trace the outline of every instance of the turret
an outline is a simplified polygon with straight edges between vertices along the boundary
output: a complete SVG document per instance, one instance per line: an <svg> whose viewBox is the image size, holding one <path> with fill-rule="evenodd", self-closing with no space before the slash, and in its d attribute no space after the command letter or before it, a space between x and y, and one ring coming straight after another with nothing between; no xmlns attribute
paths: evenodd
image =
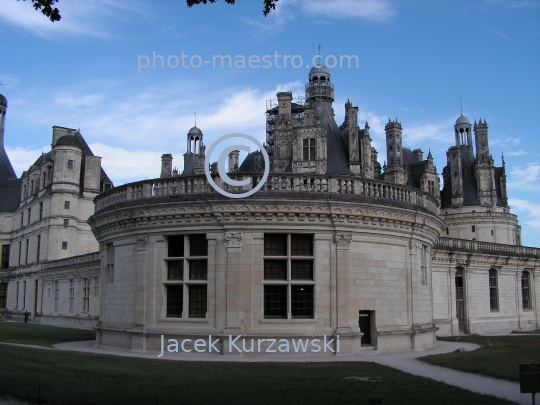
<svg viewBox="0 0 540 405"><path fill-rule="evenodd" d="M305 85L306 97L306 103L311 103L315 101L324 101L332 103L334 100L334 86L330 79L330 72L325 66L321 65L312 67L310 71L308 84Z"/></svg>
<svg viewBox="0 0 540 405"><path fill-rule="evenodd" d="M388 164L385 173L385 181L401 184L405 184L406 180L405 171L403 166L402 149L402 127L396 117L396 121L389 120L385 127L387 150L387 160Z"/></svg>

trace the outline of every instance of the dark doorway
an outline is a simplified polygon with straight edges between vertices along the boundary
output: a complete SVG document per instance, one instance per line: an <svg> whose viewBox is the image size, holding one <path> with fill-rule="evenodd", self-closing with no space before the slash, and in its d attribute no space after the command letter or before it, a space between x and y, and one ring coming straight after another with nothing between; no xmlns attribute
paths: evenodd
<svg viewBox="0 0 540 405"><path fill-rule="evenodd" d="M458 327L460 333L467 333L467 325L465 311L465 295L464 274L464 270L461 268L457 268L456 271L455 281L456 293L456 314L458 321Z"/></svg>
<svg viewBox="0 0 540 405"><path fill-rule="evenodd" d="M371 311L365 310L359 310L359 323L360 331L364 334L361 338L361 346L372 346L371 333Z"/></svg>

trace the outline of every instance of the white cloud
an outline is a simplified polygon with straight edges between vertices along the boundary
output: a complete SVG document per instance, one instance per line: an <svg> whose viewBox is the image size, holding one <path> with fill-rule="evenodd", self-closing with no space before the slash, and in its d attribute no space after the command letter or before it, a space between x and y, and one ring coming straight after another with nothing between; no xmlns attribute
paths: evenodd
<svg viewBox="0 0 540 405"><path fill-rule="evenodd" d="M525 167L521 166L515 167L510 170L510 175L508 179L508 187L517 190L531 190L538 191L538 184L540 181L540 163L532 162L527 164Z"/></svg>
<svg viewBox="0 0 540 405"><path fill-rule="evenodd" d="M396 7L393 2L386 0L335 0L331 1L325 0L300 0L300 6L303 12L315 16L322 16L330 18L345 19L361 19L378 22L387 20L396 14Z"/></svg>
<svg viewBox="0 0 540 405"><path fill-rule="evenodd" d="M10 73L6 73L4 74L0 74L0 83L4 86L1 88L11 89L15 88L19 82L18 78L14 75Z"/></svg>
<svg viewBox="0 0 540 405"><path fill-rule="evenodd" d="M519 156L527 154L528 153L522 150L518 150L520 151L515 151L506 153L506 156Z"/></svg>
<svg viewBox="0 0 540 405"><path fill-rule="evenodd" d="M46 145L39 149L29 149L19 146L15 148L11 148L7 146L5 148L10 161L18 177L20 177L23 172L28 170L31 165L37 160L42 153L47 153L50 149L50 145Z"/></svg>
<svg viewBox="0 0 540 405"><path fill-rule="evenodd" d="M102 157L102 166L111 180L116 186L126 183L151 178L156 178L160 176L161 168L161 157L162 153L146 151L147 150L134 150L130 151L124 148L107 146L101 143L91 143L89 145L94 155ZM182 156L178 151L174 156ZM176 160L174 165L178 166Z"/></svg>
<svg viewBox="0 0 540 405"><path fill-rule="evenodd" d="M490 31L490 33L491 33L502 38L506 39L510 38L508 36L498 31L494 30Z"/></svg>
<svg viewBox="0 0 540 405"><path fill-rule="evenodd" d="M7 23L33 32L41 37L52 37L78 35L97 37L106 37L110 35L105 28L106 21L112 17L116 19L125 18L126 12L142 13L142 9L136 1L122 2L114 0L71 0L58 3L55 7L59 8L62 20L53 23L39 11L34 10L30 1L3 1L0 10L0 19Z"/></svg>
<svg viewBox="0 0 540 405"><path fill-rule="evenodd" d="M509 198L509 205L511 206L513 214L519 214L527 216L525 220L523 221L523 217L520 219L526 224L536 230L540 230L540 204L536 204L526 200L517 199Z"/></svg>

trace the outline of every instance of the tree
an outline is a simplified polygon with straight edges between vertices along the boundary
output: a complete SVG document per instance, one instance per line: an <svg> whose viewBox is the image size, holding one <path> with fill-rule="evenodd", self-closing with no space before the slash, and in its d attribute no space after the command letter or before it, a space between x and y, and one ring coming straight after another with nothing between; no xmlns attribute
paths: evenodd
<svg viewBox="0 0 540 405"><path fill-rule="evenodd" d="M272 11L270 10L275 10L277 0L263 0L264 7L263 12L263 13L265 17ZM186 0L188 7L192 7L194 5L199 4L216 3L217 0ZM235 0L224 0L229 4L233 5L235 4Z"/></svg>
<svg viewBox="0 0 540 405"><path fill-rule="evenodd" d="M60 21L61 17L58 8L52 7L60 0L31 0L33 6L37 11L41 10L42 14L46 16L51 22ZM263 13L265 17L272 11L270 10L275 10L277 0L263 0ZM186 0L188 7L199 4L216 3L218 0ZM235 0L225 0L227 4L235 5Z"/></svg>
<svg viewBox="0 0 540 405"><path fill-rule="evenodd" d="M61 17L58 8L54 7L53 9L54 3L58 3L58 0L31 0L33 6L37 11L41 10L42 14L46 16L51 22L60 21ZM27 0L22 0L25 1Z"/></svg>

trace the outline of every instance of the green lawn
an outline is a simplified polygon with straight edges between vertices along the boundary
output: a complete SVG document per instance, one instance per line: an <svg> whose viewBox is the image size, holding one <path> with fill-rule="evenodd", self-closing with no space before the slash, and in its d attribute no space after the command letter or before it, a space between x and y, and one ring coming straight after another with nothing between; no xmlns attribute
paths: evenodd
<svg viewBox="0 0 540 405"><path fill-rule="evenodd" d="M461 353L457 352L439 355L428 356L418 359L431 364L454 369L498 378L516 382L519 382L519 369L518 365L521 363L540 362L540 336L536 335L530 336L525 335L507 336L462 336L459 341L480 344L482 347L474 351ZM438 338L442 340L454 341L454 338ZM488 339L491 343L491 347L485 343Z"/></svg>
<svg viewBox="0 0 540 405"><path fill-rule="evenodd" d="M376 364L364 362L304 363L186 362L129 358L17 347L0 345L0 393L14 397L35 400L40 385L43 400L49 403L74 405L83 404L112 404L117 405L156 404L156 396L160 398L159 405L188 404L192 405L285 404L367 404L374 391L382 398L384 404L416 405L429 404L465 404L488 405L511 404L506 401L479 395L424 378L414 376ZM361 382L344 379L351 376L382 377L381 382Z"/></svg>
<svg viewBox="0 0 540 405"><path fill-rule="evenodd" d="M56 343L85 340L95 340L95 332L92 330L86 330L66 328L19 322L10 322L0 321L0 342L4 342L25 344L49 347Z"/></svg>

